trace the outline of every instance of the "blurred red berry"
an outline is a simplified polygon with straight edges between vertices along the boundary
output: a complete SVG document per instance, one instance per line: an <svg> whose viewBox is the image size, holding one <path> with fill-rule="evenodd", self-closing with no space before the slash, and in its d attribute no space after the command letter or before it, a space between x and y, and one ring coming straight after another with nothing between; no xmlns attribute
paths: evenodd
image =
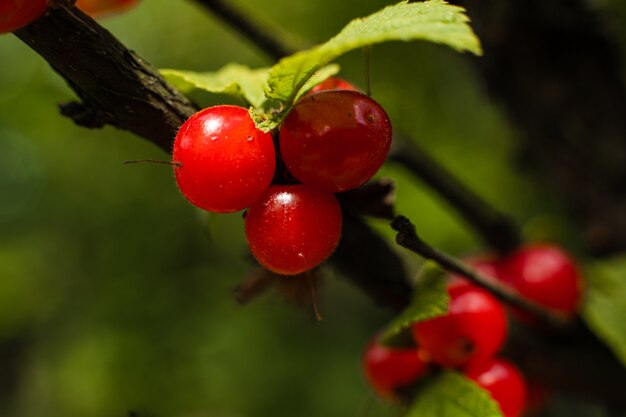
<svg viewBox="0 0 626 417"><path fill-rule="evenodd" d="M546 307L571 315L576 312L581 301L582 281L578 266L572 257L561 248L555 245L545 244L534 244L520 248L502 261L501 273L504 280L522 295Z"/></svg>
<svg viewBox="0 0 626 417"><path fill-rule="evenodd" d="M48 4L48 0L2 0L0 3L0 33L8 33L19 29L29 24L42 15L45 11Z"/></svg>
<svg viewBox="0 0 626 417"><path fill-rule="evenodd" d="M522 375L514 365L507 361L500 359L490 359L485 361L474 363L467 367L464 372L468 378L472 379L480 386L490 393L492 397L499 405L504 417L517 417L521 415L526 408L527 400L527 388L526 383Z"/></svg>
<svg viewBox="0 0 626 417"><path fill-rule="evenodd" d="M365 374L369 383L380 396L384 398L394 398L394 390L415 382L427 372L428 366L419 356L416 348L393 348L380 345L375 339L368 346L364 354L363 363Z"/></svg>
<svg viewBox="0 0 626 417"><path fill-rule="evenodd" d="M329 77L324 81L311 89L308 94L311 94L316 92L332 90L343 90L360 91L355 86L348 82L340 78L336 77Z"/></svg>
<svg viewBox="0 0 626 417"><path fill-rule="evenodd" d="M415 340L418 345L435 363L445 367L456 367L465 365L472 361L479 361L489 358L499 350L505 339L507 327L505 311L501 303L486 291L470 285L450 286L448 292L451 298L447 315L414 324L412 329Z"/></svg>

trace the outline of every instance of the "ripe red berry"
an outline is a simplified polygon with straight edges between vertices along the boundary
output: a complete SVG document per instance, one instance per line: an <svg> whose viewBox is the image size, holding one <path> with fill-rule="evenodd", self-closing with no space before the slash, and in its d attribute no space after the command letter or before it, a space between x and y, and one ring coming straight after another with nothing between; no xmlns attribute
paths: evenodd
<svg viewBox="0 0 626 417"><path fill-rule="evenodd" d="M311 89L308 94L311 94L317 92L331 90L343 90L360 91L355 86L348 82L340 78L336 77L329 77L324 81Z"/></svg>
<svg viewBox="0 0 626 417"><path fill-rule="evenodd" d="M2 0L0 3L0 33L10 33L27 25L42 15L47 8L48 0Z"/></svg>
<svg viewBox="0 0 626 417"><path fill-rule="evenodd" d="M419 357L418 352L415 348L393 348L380 345L375 338L367 347L363 357L363 365L366 377L369 383L380 396L384 398L393 398L395 390L402 387L417 381L421 377L427 373L428 365Z"/></svg>
<svg viewBox="0 0 626 417"><path fill-rule="evenodd" d="M568 314L575 314L581 299L582 281L578 268L574 260L563 250L556 245L540 244L525 246L518 250L505 259L502 264L501 271L504 280L517 290L520 294L549 308Z"/></svg>
<svg viewBox="0 0 626 417"><path fill-rule="evenodd" d="M108 15L115 14L123 12L139 3L139 0L77 0L76 5L80 9L87 14L93 17L102 17Z"/></svg>
<svg viewBox="0 0 626 417"><path fill-rule="evenodd" d="M283 123L280 133L280 148L285 164L293 176L302 182L327 192L340 192L356 188L368 181L377 171L383 163L389 151L391 142L391 125L387 115L380 105L365 95L356 91L337 90L324 91L306 96L295 105Z"/></svg>
<svg viewBox="0 0 626 417"><path fill-rule="evenodd" d="M413 335L420 349L430 356L433 362L446 367L455 367L465 365L471 361L479 361L490 357L498 351L505 339L507 326L505 312L503 307L498 300L485 291L470 285L453 285L448 288L448 292L451 298L447 315L417 323L413 325Z"/></svg>
<svg viewBox="0 0 626 417"><path fill-rule="evenodd" d="M237 211L248 207L263 194L272 180L275 169L275 150L271 135L257 129L246 108L227 105L221 105L202 110L189 118L181 127L175 139L173 151L173 161L181 165L174 168L178 186L185 197L193 204L207 211L224 213Z"/></svg>
<svg viewBox="0 0 626 417"><path fill-rule="evenodd" d="M507 417L516 417L520 416L526 407L527 397L527 389L525 380L515 366L507 361L500 359L490 359L485 361L473 364L466 368L465 373L467 377L473 380L480 386L489 392L494 400L498 403L504 416Z"/></svg>
<svg viewBox="0 0 626 417"><path fill-rule="evenodd" d="M261 265L274 272L285 275L294 275L315 267L331 255L338 243L341 235L342 221L342 211L335 196L315 189L306 185L273 185L250 208L245 217L245 233L252 253Z"/></svg>

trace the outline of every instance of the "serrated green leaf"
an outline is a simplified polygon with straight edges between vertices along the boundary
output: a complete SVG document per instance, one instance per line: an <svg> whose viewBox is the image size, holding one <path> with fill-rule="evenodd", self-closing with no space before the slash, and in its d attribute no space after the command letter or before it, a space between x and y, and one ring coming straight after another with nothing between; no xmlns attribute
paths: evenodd
<svg viewBox="0 0 626 417"><path fill-rule="evenodd" d="M429 381L418 393L413 403L409 408L406 417L503 417L501 410L497 404L488 393L473 382L462 375L452 371L447 371Z"/></svg>
<svg viewBox="0 0 626 417"><path fill-rule="evenodd" d="M325 43L282 59L271 69L266 93L268 97L287 103L287 107L294 102L304 85L320 68L346 53L352 50L387 41L400 41L425 40L446 45L460 51L468 51L478 54L482 53L479 42L468 24L469 20L463 8L450 5L442 0L431 0L424 2L409 3L405 1L385 8L367 17L353 20L337 35Z"/></svg>
<svg viewBox="0 0 626 417"><path fill-rule="evenodd" d="M249 111L255 123L256 127L264 132L268 132L276 128L284 119L288 115L289 108L285 107L281 102L269 99L268 102L274 105L275 109L262 109L254 108ZM329 64L318 70L305 84L300 90L295 100L296 101L303 96L314 87L333 75L337 74L340 70L340 66L336 64Z"/></svg>
<svg viewBox="0 0 626 417"><path fill-rule="evenodd" d="M240 99L246 103L258 108L262 106L266 100L264 92L264 88L268 79L269 69L267 68L251 69L245 66L237 64L229 64L215 72L197 72L167 69L164 69L160 71L167 81L185 93L198 89L211 93L231 95Z"/></svg>
<svg viewBox="0 0 626 417"><path fill-rule="evenodd" d="M586 267L586 277L588 282L587 299L582 312L583 317L590 327L613 351L626 367L626 257L621 257L595 262Z"/></svg>
<svg viewBox="0 0 626 417"><path fill-rule="evenodd" d="M414 323L445 315L447 311L450 298L446 289L445 272L431 262L427 262L421 270L419 282L415 288L413 298L409 306L402 311L386 328L381 334L380 341L383 344L394 344L394 340L406 330Z"/></svg>

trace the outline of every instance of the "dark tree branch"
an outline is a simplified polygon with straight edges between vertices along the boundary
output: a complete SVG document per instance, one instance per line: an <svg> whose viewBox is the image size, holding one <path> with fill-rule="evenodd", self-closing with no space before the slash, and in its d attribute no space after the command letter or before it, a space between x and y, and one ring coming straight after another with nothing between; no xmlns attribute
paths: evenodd
<svg viewBox="0 0 626 417"><path fill-rule="evenodd" d="M574 337L570 334L565 337L543 333L538 334L536 330L514 323L509 328L506 344L501 354L520 366L526 378L533 384L565 392L578 397L622 408L626 407L626 369L607 347L592 334L576 333Z"/></svg>
<svg viewBox="0 0 626 417"><path fill-rule="evenodd" d="M52 67L64 78L81 99L82 103L65 104L61 106L62 113L70 117L79 125L94 128L108 124L134 133L149 140L167 152L171 152L171 144L179 127L197 109L190 101L164 81L155 69L121 44L116 38L90 18L73 6L59 4L50 8L45 15L30 25L16 32L18 37L49 62Z"/></svg>
<svg viewBox="0 0 626 417"><path fill-rule="evenodd" d="M483 44L484 56L474 61L491 95L501 103L520 132L518 138L522 144L523 163L538 174L536 180L550 187L566 205L582 227L589 250L596 254L608 254L626 250L626 115L626 91L618 48L609 37L607 25L590 8L592 3L581 0L511 0L504 2L497 0L472 1L456 0L460 4L466 6L476 31Z"/></svg>
<svg viewBox="0 0 626 417"><path fill-rule="evenodd" d="M345 192L337 195L341 203L360 215L388 220L392 220L395 215L395 184L392 179L383 178L382 179L370 182L356 189Z"/></svg>
<svg viewBox="0 0 626 417"><path fill-rule="evenodd" d="M360 218L344 210L342 236L338 247L330 260L334 266L355 284L362 288L378 305L389 307L395 310L399 311L409 303L412 290L406 279L406 273L403 263L382 238L374 233Z"/></svg>
<svg viewBox="0 0 626 417"><path fill-rule="evenodd" d="M404 167L411 173L423 181L451 204L461 215L478 233L488 245L502 253L506 253L518 247L521 241L517 227L511 219L498 211L470 189L463 184L460 179L454 176L417 146L412 144L408 145L406 140L402 140L392 151L390 155L390 161L398 163Z"/></svg>
<svg viewBox="0 0 626 417"><path fill-rule="evenodd" d="M562 328L568 324L567 319L559 313L548 310L534 302L522 297L512 289L484 276L462 262L451 256L427 244L417 235L415 227L407 217L397 216L391 223L391 227L397 231L396 242L402 246L425 258L436 262L446 271L463 276L476 285L487 290L506 303L529 313L551 327Z"/></svg>
<svg viewBox="0 0 626 417"><path fill-rule="evenodd" d="M246 37L251 43L255 45L272 59L276 60L292 54L297 51L288 45L277 35L249 17L239 9L226 0L194 0L207 9L224 22Z"/></svg>

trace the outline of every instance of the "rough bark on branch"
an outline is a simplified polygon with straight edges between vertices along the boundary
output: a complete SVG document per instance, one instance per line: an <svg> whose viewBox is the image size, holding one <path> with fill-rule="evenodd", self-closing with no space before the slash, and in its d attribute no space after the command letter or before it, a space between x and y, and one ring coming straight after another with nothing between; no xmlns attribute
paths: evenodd
<svg viewBox="0 0 626 417"><path fill-rule="evenodd" d="M64 78L83 102L61 106L62 113L70 117L78 124L85 127L98 128L108 124L134 133L149 140L169 153L178 127L197 109L188 99L167 84L154 68L120 43L114 36L75 7L66 5L56 5L37 21L14 33L24 42L49 62L52 67Z"/></svg>

